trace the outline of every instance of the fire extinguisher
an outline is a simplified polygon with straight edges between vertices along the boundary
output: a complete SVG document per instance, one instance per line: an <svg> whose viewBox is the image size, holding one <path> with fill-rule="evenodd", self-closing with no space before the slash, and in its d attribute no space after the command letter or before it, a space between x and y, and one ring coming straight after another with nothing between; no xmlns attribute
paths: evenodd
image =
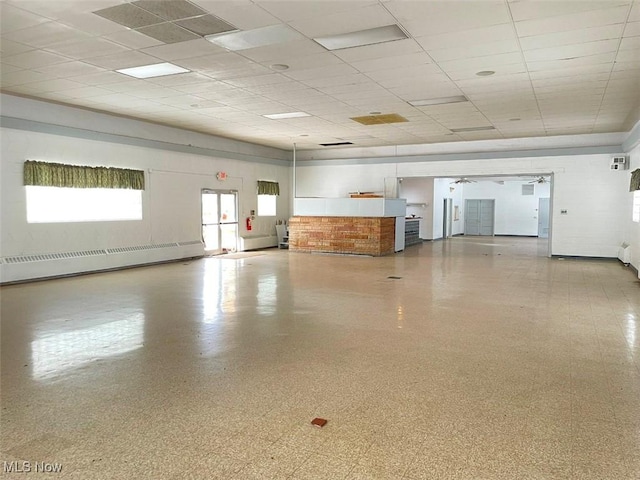
<svg viewBox="0 0 640 480"><path fill-rule="evenodd" d="M252 219L251 217L247 217L246 220L246 229L247 231L251 231L252 229Z"/></svg>

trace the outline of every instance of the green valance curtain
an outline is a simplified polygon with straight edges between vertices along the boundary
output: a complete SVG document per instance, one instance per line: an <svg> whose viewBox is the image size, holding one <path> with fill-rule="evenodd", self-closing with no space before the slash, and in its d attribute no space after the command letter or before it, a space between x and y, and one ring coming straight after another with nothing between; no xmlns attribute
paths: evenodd
<svg viewBox="0 0 640 480"><path fill-rule="evenodd" d="M144 171L118 168L81 166L35 161L25 161L24 166L24 185L82 188L107 188L124 189L145 190L145 184Z"/></svg>
<svg viewBox="0 0 640 480"><path fill-rule="evenodd" d="M635 170L631 173L630 191L632 192L635 191L640 190L640 168Z"/></svg>
<svg viewBox="0 0 640 480"><path fill-rule="evenodd" d="M280 191L279 189L279 185L277 182L261 181L259 180L257 183L257 191L258 195L279 195Z"/></svg>

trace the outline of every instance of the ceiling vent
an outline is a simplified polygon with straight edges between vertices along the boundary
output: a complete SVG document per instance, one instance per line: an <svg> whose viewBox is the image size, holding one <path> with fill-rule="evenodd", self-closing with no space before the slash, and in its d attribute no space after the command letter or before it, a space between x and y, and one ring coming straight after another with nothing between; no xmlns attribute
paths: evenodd
<svg viewBox="0 0 640 480"><path fill-rule="evenodd" d="M124 3L92 12L101 17L153 38L167 44L197 39L204 36L228 32L237 31L235 27L214 16L192 3L185 0L141 0L131 3Z"/></svg>
<svg viewBox="0 0 640 480"><path fill-rule="evenodd" d="M408 122L408 120L400 115L394 113L392 114L372 115L356 117L351 117L351 119L359 123L367 126L371 125L390 124L395 123Z"/></svg>

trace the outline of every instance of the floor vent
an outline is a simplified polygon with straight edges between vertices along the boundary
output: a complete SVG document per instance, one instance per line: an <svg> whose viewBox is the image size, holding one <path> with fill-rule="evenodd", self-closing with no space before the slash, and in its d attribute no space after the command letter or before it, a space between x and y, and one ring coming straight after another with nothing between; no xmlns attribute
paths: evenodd
<svg viewBox="0 0 640 480"><path fill-rule="evenodd" d="M389 276L386 278L391 279L402 279L402 277L398 276Z"/></svg>

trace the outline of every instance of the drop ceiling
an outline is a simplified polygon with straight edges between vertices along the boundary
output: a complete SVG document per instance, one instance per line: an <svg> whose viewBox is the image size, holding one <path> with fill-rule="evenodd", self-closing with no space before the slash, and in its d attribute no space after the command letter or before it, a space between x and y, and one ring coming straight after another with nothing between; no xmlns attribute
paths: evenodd
<svg viewBox="0 0 640 480"><path fill-rule="evenodd" d="M1 2L1 91L291 150L294 141L298 149L333 148L318 145L351 142L354 148L629 131L636 121L640 103L640 1L506 1L356 0L342 1L210 0L143 1L94 0L6 0ZM313 39L375 29L396 24L407 38L357 47L328 50ZM191 71L187 73L137 80L115 70L167 62ZM205 38L209 32L222 36L234 31L244 42L241 50L228 49ZM394 114L408 121L395 123L373 122L365 126L352 118ZM429 100L463 96L469 101L429 105ZM309 116L273 119L264 116L303 111Z"/></svg>

